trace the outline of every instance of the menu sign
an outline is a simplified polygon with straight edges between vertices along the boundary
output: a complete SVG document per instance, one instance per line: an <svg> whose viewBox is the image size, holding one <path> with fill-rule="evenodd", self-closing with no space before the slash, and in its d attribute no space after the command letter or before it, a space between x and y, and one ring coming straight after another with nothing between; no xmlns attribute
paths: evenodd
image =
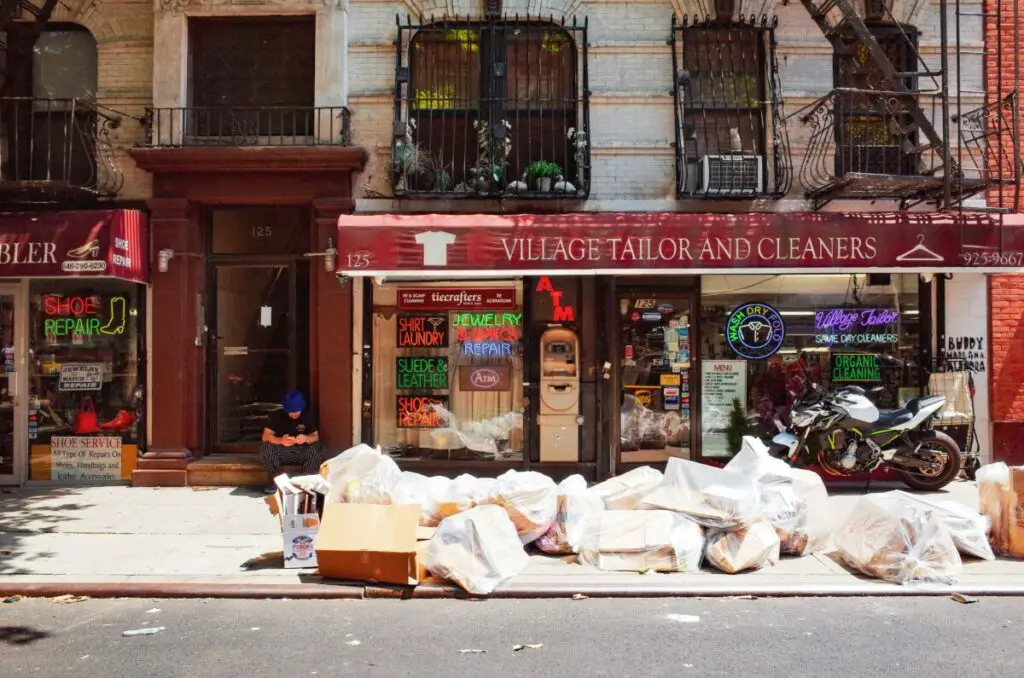
<svg viewBox="0 0 1024 678"><path fill-rule="evenodd" d="M448 396L418 395L397 395L396 400L396 428L442 428L445 424L445 415L448 411Z"/></svg>
<svg viewBox="0 0 1024 678"><path fill-rule="evenodd" d="M745 410L747 394L747 362L742 360L706 360L701 362L702 382L701 396L702 406L702 433L703 455L708 456L729 456L737 450L729 450L725 433L729 423L729 415L736 399Z"/></svg>
<svg viewBox="0 0 1024 678"><path fill-rule="evenodd" d="M409 389L448 389L448 379L449 363L447 357L420 357L398 356L396 360L396 388L400 390Z"/></svg>
<svg viewBox="0 0 1024 678"><path fill-rule="evenodd" d="M448 335L448 314L421 315L399 314L397 318L397 347L402 348L447 348L449 342Z"/></svg>
<svg viewBox="0 0 1024 678"><path fill-rule="evenodd" d="M475 288L429 287L427 288L400 288L397 292L397 308L404 310L441 311L454 310L512 310L516 308L516 289L501 287Z"/></svg>

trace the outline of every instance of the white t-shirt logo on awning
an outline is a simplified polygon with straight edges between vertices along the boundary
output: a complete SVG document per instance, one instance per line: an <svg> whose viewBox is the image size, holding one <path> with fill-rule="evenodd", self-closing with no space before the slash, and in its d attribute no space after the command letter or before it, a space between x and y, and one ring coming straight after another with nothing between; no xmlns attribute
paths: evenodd
<svg viewBox="0 0 1024 678"><path fill-rule="evenodd" d="M456 235L446 232L431 231L419 233L415 237L417 244L421 245L423 250L423 266L447 266L447 250L450 245L454 243L456 239Z"/></svg>

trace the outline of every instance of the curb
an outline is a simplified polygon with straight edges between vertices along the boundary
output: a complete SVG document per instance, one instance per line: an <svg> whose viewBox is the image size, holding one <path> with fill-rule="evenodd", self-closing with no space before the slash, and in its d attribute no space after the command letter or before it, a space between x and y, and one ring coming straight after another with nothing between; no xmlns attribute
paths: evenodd
<svg viewBox="0 0 1024 678"><path fill-rule="evenodd" d="M309 583L303 584L179 583L174 582L144 583L91 582L70 583L42 583L0 584L0 596L53 597L64 595L86 596L90 598L240 599L423 600L454 599L567 599L580 594L589 598L651 598L674 597L730 598L751 597L761 598L792 597L947 597L954 593L973 597L1024 596L1024 584L968 584L961 586L899 585L872 582L826 585L773 584L730 587L668 582L625 586L619 585L586 584L571 586L563 584L506 584L487 596L475 596L454 585L428 584L412 587L371 584L362 585Z"/></svg>

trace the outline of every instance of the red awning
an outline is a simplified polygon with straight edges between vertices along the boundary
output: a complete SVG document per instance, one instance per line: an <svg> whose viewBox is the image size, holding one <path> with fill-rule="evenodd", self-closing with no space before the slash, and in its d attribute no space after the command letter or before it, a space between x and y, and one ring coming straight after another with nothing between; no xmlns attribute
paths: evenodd
<svg viewBox="0 0 1024 678"><path fill-rule="evenodd" d="M149 283L149 235L146 215L139 211L122 209L51 212L16 212L0 213L0 278L89 276L118 278L141 283Z"/></svg>
<svg viewBox="0 0 1024 678"><path fill-rule="evenodd" d="M1019 215L927 213L812 213L694 214L666 213L589 213L496 215L492 214L344 215L339 219L337 272L350 276L415 275L429 277L458 277L536 274L587 274L737 272L805 272L811 269L835 271L893 270L946 271L957 269L1016 271L1024 268L1024 219Z"/></svg>

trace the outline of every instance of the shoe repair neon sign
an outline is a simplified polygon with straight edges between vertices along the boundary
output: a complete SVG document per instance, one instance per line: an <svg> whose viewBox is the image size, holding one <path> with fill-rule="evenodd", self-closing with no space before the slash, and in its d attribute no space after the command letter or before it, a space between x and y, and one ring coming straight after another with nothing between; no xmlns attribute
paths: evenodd
<svg viewBox="0 0 1024 678"><path fill-rule="evenodd" d="M111 297L105 305L99 295L64 296L58 295L43 295L44 334L49 337L119 335L123 334L127 321L127 299L121 296ZM105 324L101 314L105 310L109 310Z"/></svg>

